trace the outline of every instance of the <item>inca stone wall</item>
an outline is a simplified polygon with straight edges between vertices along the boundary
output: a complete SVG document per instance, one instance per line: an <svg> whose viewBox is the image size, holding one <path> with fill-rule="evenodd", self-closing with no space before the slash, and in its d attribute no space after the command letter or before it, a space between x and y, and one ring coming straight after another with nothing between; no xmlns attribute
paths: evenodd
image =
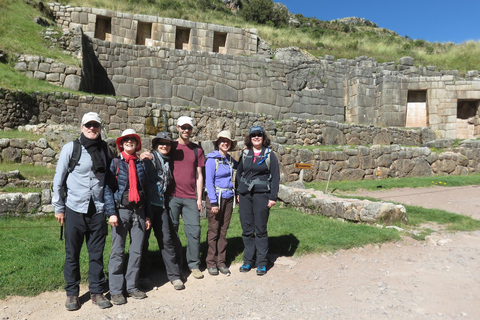
<svg viewBox="0 0 480 320"><path fill-rule="evenodd" d="M90 111L98 112L104 122L104 127L110 136L119 136L124 129L133 128L140 134L147 137L163 130L169 130L176 136L175 121L181 115L189 115L195 119L196 125L194 134L197 141L213 140L218 132L225 129L231 130L235 138L242 140L251 126L259 124L265 127L272 141L280 144L305 146L316 145L367 145L376 144L387 145L396 144L412 146L419 146L436 138L436 134L427 128L419 129L382 128L370 126L340 123L332 121L314 120L293 117L285 120L276 120L271 116L248 112L238 112L217 108L197 107L193 108L164 105L154 102L146 102L143 98L132 99L98 96L81 96L69 93L25 93L18 91L11 91L0 88L0 129L13 129L30 124L48 123L79 126L82 115Z"/></svg>
<svg viewBox="0 0 480 320"><path fill-rule="evenodd" d="M57 24L66 29L81 27L85 34L92 38L97 38L120 44L153 46L174 49L191 50L205 52L218 52L236 55L251 55L257 53L257 29L236 28L179 19L166 18L155 16L136 14L130 14L95 8L65 6L58 3L49 4L55 15Z"/></svg>
<svg viewBox="0 0 480 320"><path fill-rule="evenodd" d="M480 136L480 78L477 70L469 71L463 79L456 71L441 71L431 66L415 66L412 57L401 58L398 62L380 63L371 58L363 57L347 60L327 56L317 59L306 56L293 48L279 50L268 58L252 53L240 57L237 53L227 54L206 50L201 46L178 51L174 46L162 43L138 45L132 42L139 30L138 23L160 18L148 16L131 15L96 9L70 7L51 4L57 18L57 23L65 28L83 28L88 36L94 57L104 69L116 96L175 106L197 106L226 109L235 112L250 112L268 115L280 120L292 117L387 127L428 127L442 138L468 138ZM112 17L110 31L113 37L103 39L95 34L99 17ZM194 29L203 30L204 25L184 22ZM178 21L164 19L165 26L174 26ZM246 37L253 40L255 32L251 32ZM411 124L412 119L423 119L417 123ZM88 70L83 70L84 78L88 78ZM221 32L230 34L227 27ZM77 45L83 41L71 40ZM75 53L79 49L68 48ZM119 38L113 36L118 30ZM123 27L116 31L116 25Z"/></svg>

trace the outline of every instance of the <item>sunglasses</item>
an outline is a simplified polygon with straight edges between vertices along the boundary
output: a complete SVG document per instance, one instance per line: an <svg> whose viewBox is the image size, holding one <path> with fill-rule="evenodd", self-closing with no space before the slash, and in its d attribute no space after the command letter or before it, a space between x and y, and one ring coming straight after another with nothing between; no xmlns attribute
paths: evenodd
<svg viewBox="0 0 480 320"><path fill-rule="evenodd" d="M133 141L138 143L138 142L135 138L129 137L124 139L123 138L122 143L124 143L129 141Z"/></svg>
<svg viewBox="0 0 480 320"><path fill-rule="evenodd" d="M164 141L160 141L159 140L158 145L171 146L171 142Z"/></svg>
<svg viewBox="0 0 480 320"><path fill-rule="evenodd" d="M251 138L256 137L263 137L263 134L261 133L254 133L250 135Z"/></svg>
<svg viewBox="0 0 480 320"><path fill-rule="evenodd" d="M84 123L84 127L89 128L98 128L102 125L100 123L96 122L92 121L94 122L89 122L85 124Z"/></svg>
<svg viewBox="0 0 480 320"><path fill-rule="evenodd" d="M184 125L185 126L180 126L180 128L184 131L188 131L186 130L190 131L194 129L190 126Z"/></svg>

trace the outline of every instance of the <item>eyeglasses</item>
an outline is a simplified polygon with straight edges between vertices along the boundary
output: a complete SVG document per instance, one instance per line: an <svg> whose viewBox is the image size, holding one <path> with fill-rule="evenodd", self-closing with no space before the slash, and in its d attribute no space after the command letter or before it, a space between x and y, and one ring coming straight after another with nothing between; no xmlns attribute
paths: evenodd
<svg viewBox="0 0 480 320"><path fill-rule="evenodd" d="M160 141L159 140L158 145L171 146L171 142L164 141Z"/></svg>
<svg viewBox="0 0 480 320"><path fill-rule="evenodd" d="M190 131L194 129L190 126L184 125L185 126L180 126L180 128L184 131Z"/></svg>
<svg viewBox="0 0 480 320"><path fill-rule="evenodd" d="M93 122L89 122L85 124L84 123L84 127L89 128L98 128L102 125L100 123L92 121Z"/></svg>
<svg viewBox="0 0 480 320"><path fill-rule="evenodd" d="M263 137L263 134L261 133L254 133L250 135L251 138L258 137Z"/></svg>

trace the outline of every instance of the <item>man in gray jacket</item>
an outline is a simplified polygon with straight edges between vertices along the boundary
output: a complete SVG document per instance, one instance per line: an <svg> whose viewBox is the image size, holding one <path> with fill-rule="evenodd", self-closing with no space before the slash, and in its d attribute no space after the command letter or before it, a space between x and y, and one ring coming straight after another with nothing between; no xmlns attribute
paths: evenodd
<svg viewBox="0 0 480 320"><path fill-rule="evenodd" d="M112 180L112 174L108 174L110 158L107 145L101 138L101 120L98 114L93 112L88 112L83 116L81 124L81 136L77 141L68 143L62 148L57 165L53 183L53 189L54 193L52 203L55 208L55 216L58 222L65 227L65 245L66 255L64 268L65 286L67 297L65 305L67 310L72 311L80 308L79 295L80 273L80 263L79 258L82 245L85 238L89 257L89 289L92 301L102 309L113 306L103 295L105 280L103 269L103 254L107 232L107 228L105 210L114 210L114 202L113 197L104 198L104 187L108 180ZM80 156L72 171L70 162L76 145L79 141L81 149ZM67 194L62 196L62 185Z"/></svg>

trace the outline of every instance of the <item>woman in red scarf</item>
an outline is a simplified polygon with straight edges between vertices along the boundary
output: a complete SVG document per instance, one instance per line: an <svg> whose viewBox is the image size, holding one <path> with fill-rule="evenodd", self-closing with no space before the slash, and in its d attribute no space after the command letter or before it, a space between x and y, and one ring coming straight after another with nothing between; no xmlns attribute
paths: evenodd
<svg viewBox="0 0 480 320"><path fill-rule="evenodd" d="M145 230L149 229L151 225L150 218L150 204L148 200L147 179L143 161L137 158L136 152L140 151L142 147L141 140L133 129L127 129L115 140L121 155L112 161L110 168L117 179L118 189L113 193L116 205L116 214L109 216L112 236L112 246L109 263L109 281L111 300L114 305L120 305L126 303L125 294L136 299L144 299L147 295L138 289L138 280L142 249ZM124 274L125 246L127 234L130 234L129 254L126 271ZM112 192L109 188L106 192Z"/></svg>

